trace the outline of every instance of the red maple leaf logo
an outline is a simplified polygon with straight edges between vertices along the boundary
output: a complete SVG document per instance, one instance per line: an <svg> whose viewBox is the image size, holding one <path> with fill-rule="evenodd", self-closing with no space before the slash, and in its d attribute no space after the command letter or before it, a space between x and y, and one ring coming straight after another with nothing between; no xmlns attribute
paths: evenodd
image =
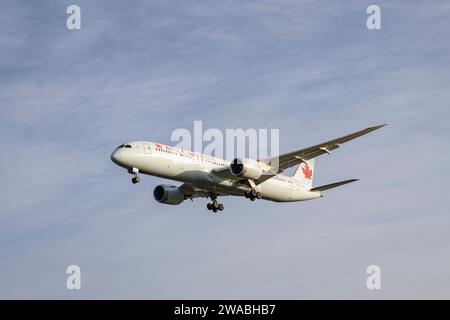
<svg viewBox="0 0 450 320"><path fill-rule="evenodd" d="M306 162L303 167L302 165L302 169L305 179L307 179L311 180L312 178L313 171L312 170Z"/></svg>

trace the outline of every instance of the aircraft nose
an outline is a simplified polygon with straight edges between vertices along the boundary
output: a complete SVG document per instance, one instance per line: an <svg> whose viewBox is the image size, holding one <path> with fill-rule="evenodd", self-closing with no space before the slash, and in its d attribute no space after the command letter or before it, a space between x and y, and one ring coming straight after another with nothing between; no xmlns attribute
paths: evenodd
<svg viewBox="0 0 450 320"><path fill-rule="evenodd" d="M115 150L111 155L111 159L115 164L120 165L121 161L121 154L120 150Z"/></svg>

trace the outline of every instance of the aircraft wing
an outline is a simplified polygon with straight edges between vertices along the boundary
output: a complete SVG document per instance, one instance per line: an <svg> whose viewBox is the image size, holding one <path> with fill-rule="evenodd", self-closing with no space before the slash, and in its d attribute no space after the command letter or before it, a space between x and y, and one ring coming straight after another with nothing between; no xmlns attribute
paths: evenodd
<svg viewBox="0 0 450 320"><path fill-rule="evenodd" d="M257 185L269 179L275 175L282 172L287 169L295 166L301 163L319 156L326 153L329 154L334 150L340 147L340 145L344 143L359 137L383 127L388 123L371 127L352 133L342 137L335 139L310 147L281 155L278 158L276 157L260 160L259 161L271 166L273 170L269 170L262 176L253 182ZM228 167L213 170L213 173L221 178L245 183L247 179L233 176ZM278 171L276 164L278 160Z"/></svg>
<svg viewBox="0 0 450 320"><path fill-rule="evenodd" d="M225 166L227 167L224 167L212 170L212 173L217 176L223 179L232 180L230 181L245 183L248 179L240 177L235 176L231 174L229 166ZM269 170L265 172L265 174L255 181L255 184L259 184L272 177L276 174L277 173L275 173L269 169Z"/></svg>
<svg viewBox="0 0 450 320"><path fill-rule="evenodd" d="M182 192L184 193L186 197L191 199L194 198L201 197L208 198L211 194L211 192L207 190L199 188L189 183L184 183L179 187ZM228 194L217 192L215 192L216 195L221 196L227 196Z"/></svg>
<svg viewBox="0 0 450 320"><path fill-rule="evenodd" d="M238 181L244 178L237 177L231 174L229 167L230 166L225 166L227 167L224 167L212 170L213 173L217 176L221 178L234 181Z"/></svg>
<svg viewBox="0 0 450 320"><path fill-rule="evenodd" d="M340 147L340 145L344 143L376 130L383 127L388 123L380 125L371 127L347 135L336 139L332 140L310 147L292 152L281 155L278 158L278 173L279 173L289 168L297 165L302 162L315 158L325 153L330 154L334 150ZM260 160L261 161L276 168L276 157L272 158Z"/></svg>
<svg viewBox="0 0 450 320"><path fill-rule="evenodd" d="M179 187L182 192L189 198L200 197L208 197L210 193L200 188L196 187L193 185L189 183L184 183Z"/></svg>

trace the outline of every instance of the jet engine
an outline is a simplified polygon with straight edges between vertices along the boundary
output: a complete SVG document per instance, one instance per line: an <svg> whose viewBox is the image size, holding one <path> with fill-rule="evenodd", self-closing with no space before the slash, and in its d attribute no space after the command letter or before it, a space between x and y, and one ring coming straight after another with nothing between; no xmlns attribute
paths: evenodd
<svg viewBox="0 0 450 320"><path fill-rule="evenodd" d="M185 196L183 192L181 191L179 187L168 185L159 185L154 188L153 195L155 200L161 203L174 205L178 205L179 204L185 200Z"/></svg>
<svg viewBox="0 0 450 320"><path fill-rule="evenodd" d="M257 161L243 158L236 158L231 162L230 167L230 171L232 175L249 179L259 179L263 173L263 169L259 166Z"/></svg>

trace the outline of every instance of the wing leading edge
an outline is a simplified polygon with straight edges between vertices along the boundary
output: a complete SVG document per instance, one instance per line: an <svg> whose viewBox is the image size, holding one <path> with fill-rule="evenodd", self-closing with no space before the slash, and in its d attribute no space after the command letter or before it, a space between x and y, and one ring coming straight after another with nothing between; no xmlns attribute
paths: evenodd
<svg viewBox="0 0 450 320"><path fill-rule="evenodd" d="M340 147L341 144L347 142L371 132L381 128L387 125L387 123L385 124L379 125L367 128L347 135L339 138L335 139L310 147L292 152L281 155L277 158L277 157L261 160L264 163L274 165L276 166L276 161L278 161L278 173L282 172L287 169L297 165L302 162L315 158L323 154L331 154L331 150L332 151Z"/></svg>
<svg viewBox="0 0 450 320"><path fill-rule="evenodd" d="M370 127L320 144L288 153L279 156L261 160L261 162L271 166L272 169L260 178L254 181L256 185L265 181L289 168L293 167L301 163L317 157L323 154L331 154L332 151L340 147L340 145L388 125L388 123ZM243 180L247 180L231 175L228 167L224 167L213 171L214 174L222 178L236 181ZM350 181L345 183L354 182L349 180Z"/></svg>

